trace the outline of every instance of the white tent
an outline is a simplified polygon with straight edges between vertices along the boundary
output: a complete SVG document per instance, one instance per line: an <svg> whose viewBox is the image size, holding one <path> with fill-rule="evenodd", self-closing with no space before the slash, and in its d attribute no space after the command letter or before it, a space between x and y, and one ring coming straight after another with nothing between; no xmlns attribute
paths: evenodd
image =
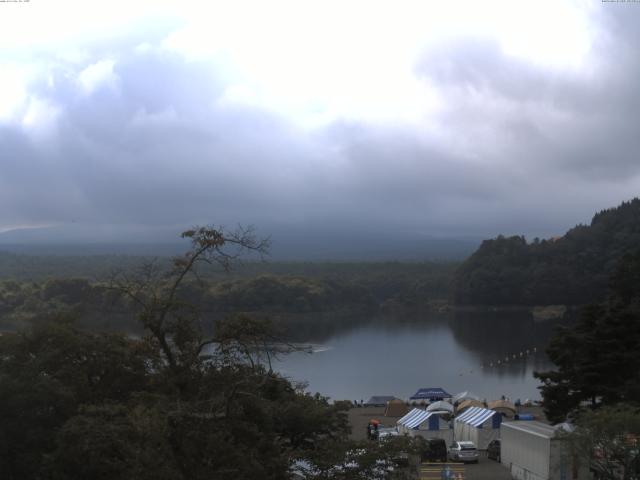
<svg viewBox="0 0 640 480"><path fill-rule="evenodd" d="M397 421L397 428L400 433L411 436L421 436L425 438L443 438L447 443L451 443L453 438L453 432L449 422L445 420L437 413L414 408L406 415Z"/></svg>
<svg viewBox="0 0 640 480"><path fill-rule="evenodd" d="M465 400L472 400L481 401L481 398L477 395L469 391L465 391L457 394L453 396L452 401L453 404L456 404Z"/></svg>
<svg viewBox="0 0 640 480"><path fill-rule="evenodd" d="M491 441L500 437L500 428L502 417L498 412L478 407L471 407L455 419L454 431L456 440L461 441L472 441L479 450L485 450Z"/></svg>
<svg viewBox="0 0 640 480"><path fill-rule="evenodd" d="M448 402L442 401L437 401L430 404L426 409L427 411L432 412L444 412L452 414L454 410L454 408L452 404Z"/></svg>

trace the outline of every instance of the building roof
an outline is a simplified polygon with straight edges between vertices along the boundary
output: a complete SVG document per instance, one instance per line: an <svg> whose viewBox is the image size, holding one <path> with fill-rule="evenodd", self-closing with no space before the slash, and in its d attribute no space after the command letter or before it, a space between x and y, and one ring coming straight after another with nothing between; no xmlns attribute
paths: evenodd
<svg viewBox="0 0 640 480"><path fill-rule="evenodd" d="M550 425L536 421L514 421L512 422L504 422L501 427L506 427L549 439L554 437L558 429Z"/></svg>

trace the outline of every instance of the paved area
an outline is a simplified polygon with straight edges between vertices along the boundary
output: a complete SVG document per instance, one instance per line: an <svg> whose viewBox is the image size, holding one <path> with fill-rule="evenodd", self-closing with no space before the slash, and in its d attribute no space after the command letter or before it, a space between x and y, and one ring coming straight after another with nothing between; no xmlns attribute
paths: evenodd
<svg viewBox="0 0 640 480"><path fill-rule="evenodd" d="M442 480L442 478L456 480L465 480L465 465L458 463L449 463L445 464L441 463L423 463L420 467L420 480Z"/></svg>
<svg viewBox="0 0 640 480"><path fill-rule="evenodd" d="M450 463L446 464L430 463L423 463L420 467L420 480L442 480L446 478L453 480L511 480L511 476L507 468L502 464L486 458L480 458L478 464L470 464ZM448 468L450 473L449 477L443 476L443 470Z"/></svg>
<svg viewBox="0 0 640 480"><path fill-rule="evenodd" d="M481 456L478 464L455 465L451 463L453 472L459 474L457 478L452 475L451 480L511 480L511 476L507 468L503 465L486 457L486 452L480 452ZM366 438L366 426L371 419L377 419L385 426L394 426L399 417L384 417L384 408L378 407L361 407L353 408L348 412L349 422L352 428L351 438L361 440ZM420 480L442 480L442 464L422 464L420 468ZM521 413L531 413L536 416L536 420L545 421L544 415L540 406L522 407Z"/></svg>
<svg viewBox="0 0 640 480"><path fill-rule="evenodd" d="M350 409L348 413L349 423L352 429L351 438L355 440L362 440L366 439L366 427L371 419L378 419L384 427L395 427L397 420L401 417L385 417L384 415L385 407L359 407Z"/></svg>

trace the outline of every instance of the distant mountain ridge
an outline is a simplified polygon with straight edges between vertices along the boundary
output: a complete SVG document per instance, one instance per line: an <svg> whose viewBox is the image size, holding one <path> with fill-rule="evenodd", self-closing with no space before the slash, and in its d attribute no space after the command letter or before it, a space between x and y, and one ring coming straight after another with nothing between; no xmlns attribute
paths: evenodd
<svg viewBox="0 0 640 480"><path fill-rule="evenodd" d="M599 301L604 298L610 274L614 271L617 262L623 255L640 247L640 199L635 198L614 208L606 209L595 214L590 225L579 225L569 230L564 236L547 240L536 239L529 244L523 236L505 237L501 235L494 239L483 241L480 246L458 269L452 284L452 295L455 303L461 305L549 305L556 304L579 305Z"/></svg>
<svg viewBox="0 0 640 480"><path fill-rule="evenodd" d="M255 227L258 235L270 236L272 243L269 259L276 261L394 261L460 261L469 256L477 247L482 239L478 236L432 236L410 231L378 231L374 225L367 229L351 228L326 228L305 225L291 226L265 223ZM188 243L178 237L181 231L192 226L188 223L181 227L112 226L106 225L72 224L38 228L18 229L0 233L0 251L31 255L104 255L108 254L166 256L181 255L188 247Z"/></svg>

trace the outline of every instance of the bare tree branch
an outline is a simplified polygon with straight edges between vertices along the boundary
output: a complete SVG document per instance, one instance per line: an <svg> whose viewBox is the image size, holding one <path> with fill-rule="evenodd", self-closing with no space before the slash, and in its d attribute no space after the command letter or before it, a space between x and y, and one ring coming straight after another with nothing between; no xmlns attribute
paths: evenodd
<svg viewBox="0 0 640 480"><path fill-rule="evenodd" d="M159 346L170 368L177 372L189 368L196 363L204 347L216 342L212 340L204 340L198 311L195 307L182 301L178 297L180 288L191 274L200 281L197 266L202 263L220 267L223 271L228 272L246 255L257 254L263 259L268 252L271 241L267 238L258 238L253 228L239 226L232 231L211 225L207 226L196 226L182 233L181 237L189 240L192 246L184 255L173 258L170 268L162 268L157 259L144 264L132 274L121 272L113 275L108 287L133 303L142 326L149 331ZM244 347L244 352L250 362L254 362L252 356L253 344L247 343Z"/></svg>

